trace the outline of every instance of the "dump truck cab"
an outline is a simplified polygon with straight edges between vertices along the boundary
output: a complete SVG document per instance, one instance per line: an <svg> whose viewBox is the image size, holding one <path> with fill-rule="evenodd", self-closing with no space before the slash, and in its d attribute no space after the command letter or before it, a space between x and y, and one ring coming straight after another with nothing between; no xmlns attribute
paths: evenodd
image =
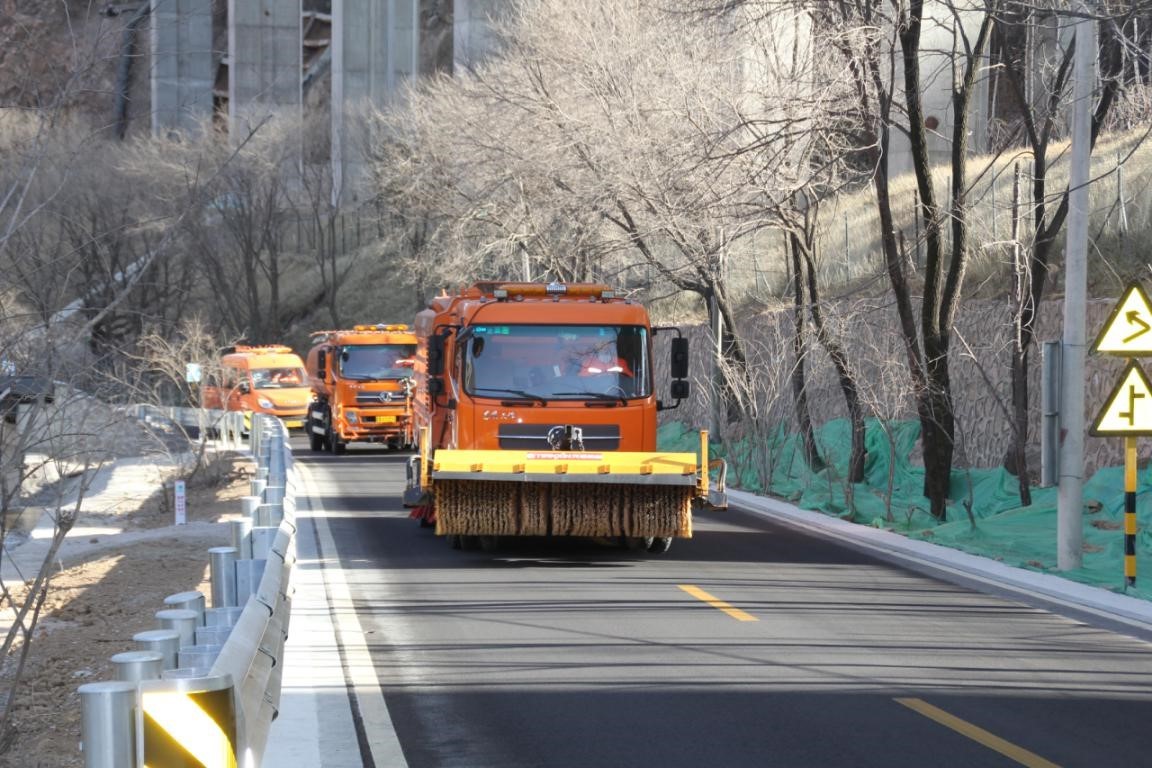
<svg viewBox="0 0 1152 768"><path fill-rule="evenodd" d="M690 506L700 487L695 454L657 452L657 412L687 397L687 342L675 328L653 329L645 307L598 284L480 283L453 296L436 297L416 318L416 422L420 429L420 455L410 464L408 502L417 516L460 543L506 535L615 536L662 552L674 536L691 536ZM655 332L673 332L671 403L659 399L653 364Z"/></svg>
<svg viewBox="0 0 1152 768"><path fill-rule="evenodd" d="M202 389L202 402L205 407L250 413L262 413L277 416L291 429L302 429L311 395L302 359L289 347L284 345L238 345L225 350L220 361L219 380L206 382Z"/></svg>
<svg viewBox="0 0 1152 768"><path fill-rule="evenodd" d="M415 435L412 417L412 382L416 337L406 324L355 325L347 330L318 331L311 334L313 345L307 356L307 367L313 400L309 407L305 428L313 451L329 450L336 454L343 453L350 442L380 443L397 449L414 447Z"/></svg>

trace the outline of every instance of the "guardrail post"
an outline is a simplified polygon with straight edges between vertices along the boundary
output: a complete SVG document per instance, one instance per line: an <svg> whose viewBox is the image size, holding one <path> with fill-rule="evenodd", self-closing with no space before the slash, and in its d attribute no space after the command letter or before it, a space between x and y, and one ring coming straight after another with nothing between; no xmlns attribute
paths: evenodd
<svg viewBox="0 0 1152 768"><path fill-rule="evenodd" d="M179 632L169 629L150 630L137 633L133 637L138 649L159 652L162 656L162 670L171 669L177 667L177 658L180 642L180 636Z"/></svg>
<svg viewBox="0 0 1152 768"><path fill-rule="evenodd" d="M213 547L208 550L210 557L210 573L212 606L217 607L229 607L237 605L236 579L235 565L237 558L237 549L233 547Z"/></svg>
<svg viewBox="0 0 1152 768"><path fill-rule="evenodd" d="M232 539L232 545L237 551L238 560L251 559L251 529L253 525L253 518L247 514L243 518L230 520ZM244 497L247 498L256 498L254 497Z"/></svg>
<svg viewBox="0 0 1152 768"><path fill-rule="evenodd" d="M119 681L136 682L149 679L159 679L163 671L164 656L160 651L139 650L123 652L114 655L110 658L115 670L115 679Z"/></svg>
<svg viewBox="0 0 1152 768"><path fill-rule="evenodd" d="M124 681L106 681L85 684L79 687L82 710L81 737L85 768L123 768L136 765L135 713L137 701L137 683Z"/></svg>
<svg viewBox="0 0 1152 768"><path fill-rule="evenodd" d="M160 624L160 628L174 630L179 634L179 648L193 645L195 641L194 634L199 618L195 611L183 609L164 609L156 612L155 616Z"/></svg>
<svg viewBox="0 0 1152 768"><path fill-rule="evenodd" d="M205 599L203 594L198 591L186 591L167 596L164 600L165 607L172 609L179 609L192 610L198 614L197 626L202 626L204 622Z"/></svg>

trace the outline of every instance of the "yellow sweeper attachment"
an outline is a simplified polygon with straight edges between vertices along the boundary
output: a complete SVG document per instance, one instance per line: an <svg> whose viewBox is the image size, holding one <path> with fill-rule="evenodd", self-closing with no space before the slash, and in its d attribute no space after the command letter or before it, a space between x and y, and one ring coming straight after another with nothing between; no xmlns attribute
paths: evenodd
<svg viewBox="0 0 1152 768"><path fill-rule="evenodd" d="M707 472L702 483L697 474L697 457L692 453L441 450L435 452L430 474L435 506L437 533L487 536L690 537L692 533L691 511L694 498L708 498Z"/></svg>

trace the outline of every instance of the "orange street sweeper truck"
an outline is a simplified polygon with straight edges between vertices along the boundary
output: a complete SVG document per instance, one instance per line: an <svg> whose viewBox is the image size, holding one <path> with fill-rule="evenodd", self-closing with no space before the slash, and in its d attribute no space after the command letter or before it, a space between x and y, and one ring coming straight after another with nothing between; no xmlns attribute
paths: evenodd
<svg viewBox="0 0 1152 768"><path fill-rule="evenodd" d="M632 549L664 553L674 537L691 537L693 506L726 507L723 461L708 462L707 432L700 433L699 453L657 451L657 411L677 407L688 394L688 343L678 328L652 327L645 307L598 284L484 283L435 299L416 317L415 412L420 451L410 459L405 502L421 520L460 548L490 548L504 536L572 536L616 539ZM653 361L655 335L671 334L670 402L659 399ZM717 482L710 483L709 468L717 471Z"/></svg>

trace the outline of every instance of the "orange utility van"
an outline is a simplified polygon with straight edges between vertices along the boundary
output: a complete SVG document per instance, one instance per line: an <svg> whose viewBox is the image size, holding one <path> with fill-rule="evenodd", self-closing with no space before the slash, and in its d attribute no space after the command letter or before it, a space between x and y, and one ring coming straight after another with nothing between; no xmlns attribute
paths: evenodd
<svg viewBox="0 0 1152 768"><path fill-rule="evenodd" d="M303 428L311 393L303 361L290 347L282 345L249 346L238 345L225 351L220 362L220 380L216 382L209 381L203 390L203 405L208 408L269 414L279 417L289 429Z"/></svg>

